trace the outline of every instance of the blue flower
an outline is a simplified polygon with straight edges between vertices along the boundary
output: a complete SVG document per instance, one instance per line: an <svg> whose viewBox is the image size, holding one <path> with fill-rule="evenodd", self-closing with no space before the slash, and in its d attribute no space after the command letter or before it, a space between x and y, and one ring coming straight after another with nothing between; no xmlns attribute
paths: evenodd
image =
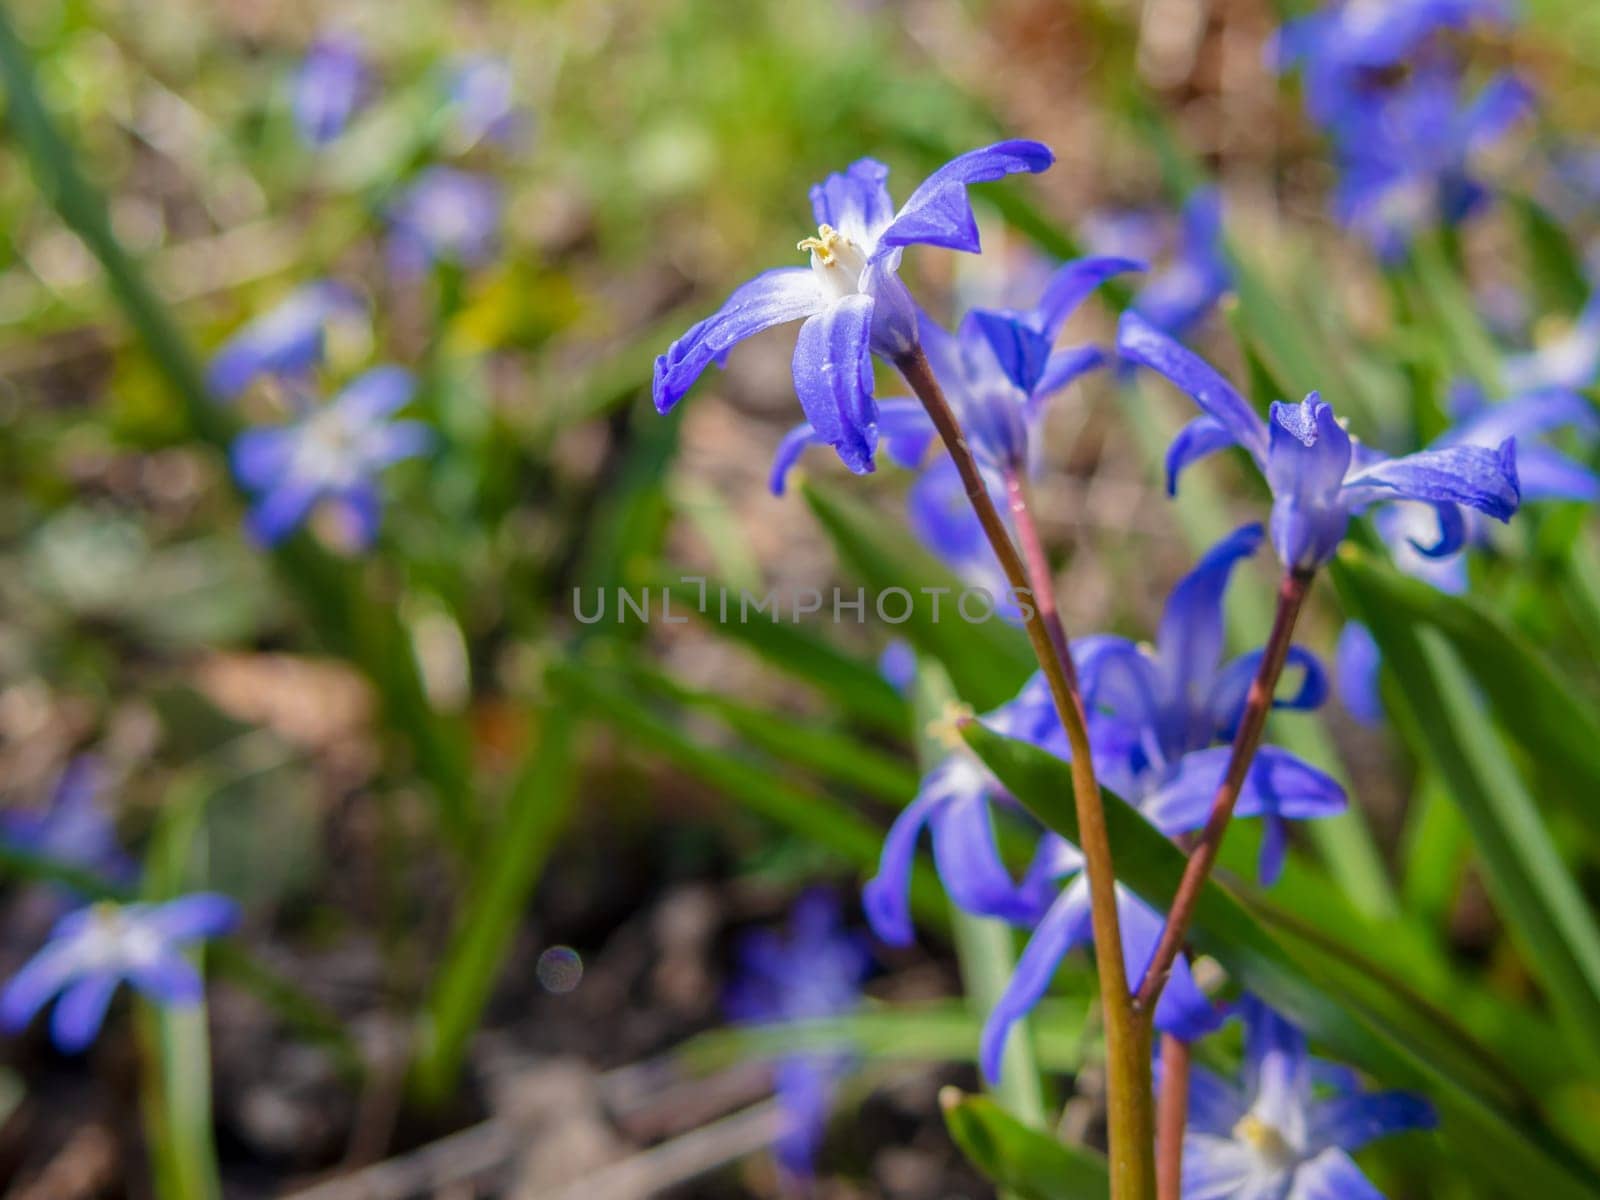
<svg viewBox="0 0 1600 1200"><path fill-rule="evenodd" d="M1254 997L1246 996L1239 1004L1245 1027L1245 1063L1238 1081L1224 1079L1199 1066L1191 1068L1188 1126L1184 1141L1182 1195L1207 1200L1334 1200L1382 1200L1349 1155L1373 1140L1404 1131L1432 1129L1437 1122L1431 1106L1422 1098L1402 1092L1364 1092L1350 1071L1310 1058L1303 1034Z"/></svg>
<svg viewBox="0 0 1600 1200"><path fill-rule="evenodd" d="M1504 377L1507 387L1514 393L1550 388L1581 390L1592 386L1600 374L1600 291L1588 300L1576 321L1529 353L1509 357L1504 364Z"/></svg>
<svg viewBox="0 0 1600 1200"><path fill-rule="evenodd" d="M1334 201L1339 221L1366 238L1383 260L1398 260L1418 231L1462 222L1482 205L1489 195L1475 177L1475 161L1531 109L1531 92L1518 80L1507 75L1494 78L1470 103L1463 100L1459 81L1451 72L1437 70L1420 73L1391 91L1352 98L1335 116L1332 124L1342 178Z"/></svg>
<svg viewBox="0 0 1600 1200"><path fill-rule="evenodd" d="M480 267L491 261L497 246L502 206L500 189L491 177L437 164L424 170L389 209L388 255L393 269L404 275L417 275L437 260L467 267Z"/></svg>
<svg viewBox="0 0 1600 1200"><path fill-rule="evenodd" d="M459 60L452 69L447 88L454 137L463 149L469 149L485 141L503 143L512 140L518 131L522 116L516 104L514 77L508 64L502 59L487 55L476 55Z"/></svg>
<svg viewBox="0 0 1600 1200"><path fill-rule="evenodd" d="M938 381L956 413L980 466L1004 477L1007 472L1027 473L1032 462L1033 433L1043 418L1049 400L1082 375L1106 362L1104 352L1091 346L1057 350L1054 343L1064 323L1096 287L1119 273L1142 270L1142 263L1116 256L1078 259L1059 267L1050 277L1036 306L1027 310L971 309L953 337L924 313L918 313L918 338ZM920 462L935 431L919 401L899 397L878 402L877 434L897 462L913 466ZM773 490L781 495L787 472L807 446L830 444L808 421L790 431L780 446L773 468Z"/></svg>
<svg viewBox="0 0 1600 1200"><path fill-rule="evenodd" d="M103 778L98 760L83 754L70 762L53 789L48 807L42 811L9 811L0 816L0 841L13 849L96 874L110 882L127 882L136 876L134 865L121 850L112 821L96 799Z"/></svg>
<svg viewBox="0 0 1600 1200"><path fill-rule="evenodd" d="M1266 423L1222 376L1197 356L1153 328L1137 314L1123 314L1118 349L1124 357L1159 372L1192 397L1205 413L1182 429L1167 455L1168 489L1175 494L1178 473L1191 462L1231 445L1244 447L1263 474L1274 496L1270 536L1284 566L1297 571L1313 570L1330 558L1345 535L1349 519L1374 505L1397 500L1422 500L1436 507L1445 534L1429 552L1437 557L1458 551L1466 535L1459 505L1507 522L1520 501L1513 440L1507 439L1496 447L1453 445L1392 459L1355 444L1336 419L1331 408L1315 392L1300 404L1274 403Z"/></svg>
<svg viewBox="0 0 1600 1200"><path fill-rule="evenodd" d="M1235 565L1260 547L1261 527L1248 525L1222 541L1175 587L1163 614L1156 646L1149 650L1119 637L1089 637L1074 643L1097 776L1170 838L1203 827L1231 755L1231 740L1260 660L1259 650L1223 664L1223 593ZM1078 874L1039 919L1011 981L985 1023L981 1060L989 1077L996 1077L1010 1026L1038 1004L1065 953L1093 941L1089 891L1077 850L1059 839L1046 838L1046 853L1058 856L1054 869L1034 867L1023 882L1027 889L1037 888L1040 874L1053 879ZM1260 860L1261 881L1271 884L1281 872L1287 845L1287 821L1326 817L1342 812L1348 802L1341 786L1325 773L1278 747L1262 746L1245 778L1234 813L1240 817L1263 817L1267 827ZM1208 1033L1220 1019L1180 959L1154 1013L1157 1027L1188 1041ZM1154 954L1163 924L1162 914L1120 887L1118 909L1129 978L1140 979ZM1010 708L1009 725L1064 756L1064 738L1044 681L1036 676ZM1319 705L1328 693L1325 674L1313 655L1293 646L1289 660L1303 670L1300 685L1277 706L1304 709ZM1015 895L1031 905L1039 902L1033 891L1018 887Z"/></svg>
<svg viewBox="0 0 1600 1200"><path fill-rule="evenodd" d="M98 903L68 914L57 924L48 941L0 992L0 1028L19 1033L40 1009L59 995L51 1026L54 1041L66 1053L84 1049L97 1035L115 990L124 981L159 1003L179 1006L199 1002L204 988L200 977L183 952L191 943L225 934L238 922L237 905L225 896L201 892L160 904L128 904Z"/></svg>
<svg viewBox="0 0 1600 1200"><path fill-rule="evenodd" d="M1149 282L1138 292L1130 306L1154 326L1173 337L1183 339L1232 288L1232 277L1224 246L1220 191L1206 186L1190 195L1176 223L1143 213L1129 213L1092 223L1088 234L1099 252L1123 254L1155 264Z"/></svg>
<svg viewBox="0 0 1600 1200"><path fill-rule="evenodd" d="M684 397L709 364L722 364L735 344L769 327L803 319L793 360L793 377L800 404L819 441L834 447L848 468L859 473L871 472L879 435L879 409L873 394L872 353L895 359L918 346L917 308L897 273L904 246L924 244L971 252L980 250L977 222L966 193L969 184L995 180L1015 172L1042 172L1054 162L1050 150L1037 142L1010 141L962 154L929 176L897 212L886 189L887 167L864 158L810 190L818 232L799 243L799 251L810 254L811 266L772 269L739 287L717 313L695 325L656 359L652 392L658 411L667 412Z"/></svg>
<svg viewBox="0 0 1600 1200"><path fill-rule="evenodd" d="M735 1021L767 1023L813 1020L846 1014L859 1006L863 984L873 965L866 939L844 927L834 898L820 891L808 891L796 903L790 916L790 934L786 939L768 930L748 934L738 948L738 973L724 1000L727 1013ZM848 1056L825 1053L787 1056L777 1063L775 1085L785 1125L774 1150L781 1166L792 1175L807 1178L824 1135L837 1079L849 1068Z"/></svg>
<svg viewBox="0 0 1600 1200"><path fill-rule="evenodd" d="M897 637L890 640L880 655L877 664L878 675L904 696L909 693L915 681L918 667L915 650L906 640Z"/></svg>
<svg viewBox="0 0 1600 1200"><path fill-rule="evenodd" d="M287 427L246 431L235 440L231 455L234 472L240 484L258 499L248 518L252 534L269 546L287 537L323 500L339 503L354 525L353 539L358 546L370 545L377 532L382 507L374 477L389 464L425 453L434 440L431 429L418 421L392 421L391 414L408 402L414 386L410 375L399 367L385 366L367 371L348 385L334 400Z"/></svg>
<svg viewBox="0 0 1600 1200"><path fill-rule="evenodd" d="M305 285L292 292L273 309L249 322L220 348L210 362L207 381L212 392L223 399L235 399L259 377L269 375L294 381L303 380L323 359L328 328L337 321L363 318L367 310L359 297L345 285L325 280Z"/></svg>
<svg viewBox="0 0 1600 1200"><path fill-rule="evenodd" d="M362 44L349 35L328 34L317 39L309 49L294 78L291 99L295 127L303 141L313 147L325 146L338 138L366 96L370 82L370 73Z"/></svg>
<svg viewBox="0 0 1600 1200"><path fill-rule="evenodd" d="M1380 688L1381 652L1369 628L1359 621L1348 621L1342 629L1336 645L1335 660L1339 697L1347 711L1362 724L1373 726L1381 724L1385 715Z"/></svg>
<svg viewBox="0 0 1600 1200"><path fill-rule="evenodd" d="M1381 73L1406 62L1443 29L1462 29L1476 22L1508 24L1512 13L1508 0L1344 0L1314 14L1285 24L1274 41L1274 58L1279 71L1303 66L1306 77L1307 102L1313 118L1324 124L1336 120L1342 108L1363 92L1382 88Z"/></svg>

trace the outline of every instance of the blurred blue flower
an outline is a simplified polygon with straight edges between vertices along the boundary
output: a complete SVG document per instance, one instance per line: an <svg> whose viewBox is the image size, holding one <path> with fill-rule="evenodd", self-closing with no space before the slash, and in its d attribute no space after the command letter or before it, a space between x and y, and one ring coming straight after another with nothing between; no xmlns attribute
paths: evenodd
<svg viewBox="0 0 1600 1200"><path fill-rule="evenodd" d="M1475 161L1532 108L1532 96L1525 84L1511 76L1497 76L1469 103L1462 98L1459 79L1452 72L1437 70L1420 73L1389 91L1353 97L1331 118L1341 175L1335 202L1337 219L1365 238L1385 262L1400 259L1418 232L1463 221L1483 204L1489 193L1475 178Z"/></svg>
<svg viewBox="0 0 1600 1200"><path fill-rule="evenodd" d="M904 246L922 244L973 252L980 249L977 223L965 190L969 184L991 181L1013 173L1045 171L1055 159L1039 142L1009 141L959 155L929 176L897 212L886 187L887 166L864 158L810 190L817 235L800 241L798 249L810 254L811 266L771 269L739 287L717 313L695 325L656 359L652 392L658 411L666 412L679 402L710 363L722 364L734 345L767 328L804 318L794 353L793 376L798 398L818 441L833 447L851 471L870 473L879 437L879 409L873 393L872 353L895 359L918 346L917 308L897 274Z"/></svg>
<svg viewBox="0 0 1600 1200"><path fill-rule="evenodd" d="M221 399L233 400L260 377L270 375L293 381L303 380L324 358L327 331L334 322L347 319L359 320L366 315L365 304L348 286L324 279L298 288L271 310L247 323L217 351L208 367L208 381L211 391Z"/></svg>
<svg viewBox="0 0 1600 1200"><path fill-rule="evenodd" d="M845 927L836 900L822 891L809 891L801 896L791 912L788 938L769 931L752 932L738 946L737 975L725 998L725 1009L732 1020L753 1023L776 1023L822 1019L848 1013L860 1005L862 987L873 966L867 939ZM838 1052L789 1055L778 1062L775 1075L776 1095L784 1116L783 1128L774 1150L779 1163L792 1177L809 1178L826 1129L837 1080L849 1069L849 1057Z"/></svg>
<svg viewBox="0 0 1600 1200"><path fill-rule="evenodd" d="M1600 442L1600 412L1579 392L1550 388L1492 404L1477 385L1464 384L1453 390L1451 407L1457 423L1432 444L1436 449L1460 446L1492 447L1514 438L1515 462L1522 504L1561 500L1588 503L1600 502L1600 474L1536 439L1568 429L1589 449ZM1403 502L1386 506L1374 515L1374 526L1399 569L1449 594L1461 594L1468 586L1465 549L1486 542L1488 531L1483 518L1473 511L1459 512L1460 532L1452 536L1435 505ZM1356 718L1373 725L1382 719L1383 710L1378 688L1379 653L1369 631L1353 622L1347 625L1337 647L1338 689L1342 703ZM1441 556L1432 549L1453 537L1460 537L1458 552Z"/></svg>
<svg viewBox="0 0 1600 1200"><path fill-rule="evenodd" d="M1600 374L1600 291L1592 295L1577 318L1569 327L1544 340L1544 344L1528 353L1509 357L1504 363L1504 378L1508 389L1515 393L1550 388L1581 390L1592 386Z"/></svg>
<svg viewBox="0 0 1600 1200"><path fill-rule="evenodd" d="M501 190L491 177L436 164L425 169L389 209L388 255L392 268L401 275L418 275L437 260L465 267L480 267L491 261L497 248L502 208Z"/></svg>
<svg viewBox="0 0 1600 1200"><path fill-rule="evenodd" d="M188 1005L200 1001L203 991L202 979L183 953L188 944L226 934L238 921L238 908L230 898L213 893L197 893L160 904L97 903L68 914L57 924L48 941L0 992L0 1027L14 1033L23 1030L39 1010L59 995L51 1026L54 1042L66 1053L84 1049L97 1035L115 990L124 981L162 1005Z"/></svg>
<svg viewBox="0 0 1600 1200"><path fill-rule="evenodd" d="M358 40L347 34L324 34L311 45L293 80L291 101L295 126L303 141L313 147L325 146L338 138L367 95L371 80L364 48Z"/></svg>
<svg viewBox="0 0 1600 1200"><path fill-rule="evenodd" d="M100 765L94 757L83 754L69 762L53 789L48 807L41 811L8 811L0 816L0 842L13 849L87 871L110 882L126 882L135 878L135 866L120 847L113 822L96 799L103 779Z"/></svg>
<svg viewBox="0 0 1600 1200"><path fill-rule="evenodd" d="M505 60L489 55L475 55L460 60L453 65L446 87L454 137L462 149L469 149L483 142L507 143L518 134L523 117L516 103L515 82L510 66Z"/></svg>
<svg viewBox="0 0 1600 1200"><path fill-rule="evenodd" d="M1305 70L1307 105L1314 119L1323 124L1336 120L1342 108L1363 92L1384 87L1383 72L1407 62L1443 29L1462 29L1476 22L1507 24L1513 17L1510 0L1343 0L1311 15L1289 22L1281 29L1272 47L1275 64L1281 72L1298 67Z"/></svg>
<svg viewBox="0 0 1600 1200"><path fill-rule="evenodd" d="M1403 1092L1363 1092L1351 1071L1310 1058L1303 1034L1253 996L1245 996L1238 1005L1245 1025L1245 1066L1238 1081L1224 1079L1197 1065L1191 1069L1188 1128L1184 1141L1182 1195L1210 1200L1262 1200L1266 1197L1302 1200L1383 1200L1349 1155L1373 1140L1404 1131L1432 1129L1437 1120L1426 1100Z"/></svg>
<svg viewBox="0 0 1600 1200"><path fill-rule="evenodd" d="M879 656L877 666L878 674L903 696L908 693L915 681L918 667L916 652L908 642L901 638L892 638Z"/></svg>
<svg viewBox="0 0 1600 1200"><path fill-rule="evenodd" d="M1033 432L1043 418L1048 401L1083 374L1105 363L1105 353L1093 346L1056 350L1055 341L1063 324L1096 287L1116 274L1143 269L1140 262L1111 256L1075 260L1057 269L1050 277L1036 306L1029 310L971 309L953 337L924 313L918 313L918 333L923 350L981 466L1004 476L1007 472L1028 473L1036 446ZM912 466L920 461L935 431L919 401L896 398L879 402L877 433L895 460ZM781 495L786 474L806 446L830 444L808 421L792 430L782 442L773 467L773 490Z"/></svg>
<svg viewBox="0 0 1600 1200"><path fill-rule="evenodd" d="M1213 367L1130 312L1121 319L1118 350L1124 357L1159 372L1192 397L1205 413L1182 429L1167 455L1168 489L1175 493L1178 473L1191 462L1231 445L1244 447L1264 475L1274 497L1271 524L1272 543L1286 568L1310 571L1328 560L1344 537L1350 518L1375 505L1398 500L1420 500L1436 507L1443 535L1427 552L1436 557L1456 553L1465 540L1465 523L1459 505L1475 509L1507 522L1520 501L1513 440L1507 439L1495 448L1461 443L1393 459L1355 444L1335 418L1332 410L1315 392L1299 405L1275 402L1265 422Z"/></svg>
<svg viewBox="0 0 1600 1200"><path fill-rule="evenodd" d="M1157 328L1175 338L1184 339L1232 288L1232 278L1224 247L1220 191L1212 186L1191 193L1177 220L1146 212L1127 212L1089 221L1086 234L1098 253L1117 254L1147 261L1152 265L1151 277L1129 306Z"/></svg>
<svg viewBox="0 0 1600 1200"><path fill-rule="evenodd" d="M257 499L247 521L252 534L265 545L275 544L290 534L321 501L340 503L353 525L353 541L359 546L371 545L380 523L381 505L375 476L392 463L425 453L433 443L433 431L422 422L391 419L394 412L408 403L414 387L411 375L399 367L383 366L364 372L329 403L285 427L245 431L235 440L230 459L238 482Z"/></svg>

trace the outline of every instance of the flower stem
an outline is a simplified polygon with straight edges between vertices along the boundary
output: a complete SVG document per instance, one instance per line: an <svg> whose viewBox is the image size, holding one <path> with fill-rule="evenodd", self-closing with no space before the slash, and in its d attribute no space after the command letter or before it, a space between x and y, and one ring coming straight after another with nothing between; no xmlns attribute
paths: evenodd
<svg viewBox="0 0 1600 1200"><path fill-rule="evenodd" d="M1004 475L1010 509L1029 577L1033 583L1033 599L1057 657L1062 664L1074 692L1080 692L1075 667L1054 592L1049 564L1031 509L1026 481L1016 469L1008 469Z"/></svg>
<svg viewBox="0 0 1600 1200"><path fill-rule="evenodd" d="M1155 952L1145 972L1134 1001L1135 1012L1148 1018L1152 1013L1189 931L1199 896L1215 864L1240 791L1260 745L1276 688L1287 658L1295 625L1314 576L1312 569L1293 569L1285 574L1279 588L1273 626L1235 736L1225 775L1214 797L1211 812L1188 861Z"/></svg>
<svg viewBox="0 0 1600 1200"><path fill-rule="evenodd" d="M1161 1082L1157 1115L1157 1183L1159 1200L1180 1200L1181 1191L1183 1144L1188 1112L1190 1049L1188 1043L1169 1034L1163 1034L1161 1046Z"/></svg>
<svg viewBox="0 0 1600 1200"><path fill-rule="evenodd" d="M1031 578L987 487L960 426L920 346L894 362L922 403L958 469L968 499L1023 610L1026 630L1070 744L1075 803L1090 892L1095 950L1105 1022L1108 1074L1108 1115L1112 1200L1154 1200L1154 1123L1149 1026L1137 1019L1131 1002L1116 907L1114 869L1099 789L1095 777L1085 715L1064 632L1051 633L1045 612L1056 613L1052 584L1040 550ZM1012 495L1013 511L1020 502L1024 516L1018 528L1038 544L1021 486Z"/></svg>

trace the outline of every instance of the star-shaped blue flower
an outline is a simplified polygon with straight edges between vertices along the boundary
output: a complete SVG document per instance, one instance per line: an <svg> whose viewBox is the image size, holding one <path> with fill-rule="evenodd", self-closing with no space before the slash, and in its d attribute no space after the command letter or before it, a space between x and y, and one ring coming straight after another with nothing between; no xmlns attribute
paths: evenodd
<svg viewBox="0 0 1600 1200"><path fill-rule="evenodd" d="M763 930L747 935L738 947L736 976L725 997L725 1009L735 1021L767 1023L821 1019L847 1013L859 1006L863 985L872 968L872 956L865 938L844 926L837 902L823 891L810 891L801 896L791 912L789 937ZM837 1079L849 1068L848 1056L827 1053L789 1056L777 1062L775 1088L785 1124L774 1150L780 1164L792 1176L808 1178L827 1126Z"/></svg>
<svg viewBox="0 0 1600 1200"><path fill-rule="evenodd" d="M1183 1197L1223 1200L1383 1200L1349 1155L1375 1139L1404 1131L1432 1129L1437 1122L1431 1106L1422 1098L1401 1092L1363 1092L1352 1071L1310 1058L1304 1035L1260 1001L1247 995L1238 1006L1245 1025L1244 1071L1237 1080L1226 1080L1199 1066L1191 1068L1188 1122L1183 1151Z"/></svg>
<svg viewBox="0 0 1600 1200"><path fill-rule="evenodd" d="M1168 489L1175 494L1178 474L1191 462L1229 446L1242 446L1261 470L1274 496L1270 528L1273 545L1286 568L1309 571L1329 560L1344 537L1350 518L1375 505L1400 500L1427 501L1439 514L1444 536L1429 552L1437 556L1459 551L1466 535L1460 507L1472 508L1506 522L1520 502L1514 442L1509 438L1496 447L1453 445L1392 459L1355 444L1316 392L1300 404L1274 403L1265 422L1217 371L1134 313L1126 313L1121 321L1118 349L1123 357L1159 372L1195 400L1205 414L1182 429L1167 455Z"/></svg>
<svg viewBox="0 0 1600 1200"><path fill-rule="evenodd" d="M694 326L655 361L653 395L658 410L665 413L684 397L707 366L722 363L735 344L767 328L802 319L793 361L793 381L806 418L820 442L834 447L848 468L859 473L871 472L879 435L879 411L873 392L872 353L893 359L910 353L919 343L916 306L897 273L904 247L918 243L977 253L980 248L976 219L967 196L967 185L995 180L1016 172L1043 172L1055 160L1048 148L1035 141L1008 141L960 155L928 177L896 211L886 186L887 166L864 158L812 188L811 203L819 231L798 244L812 265L773 269L738 287L719 311Z"/></svg>
<svg viewBox="0 0 1600 1200"><path fill-rule="evenodd" d="M72 760L56 782L48 807L42 810L10 810L0 815L0 842L18 850L93 873L111 882L128 882L136 875L133 863L121 850L114 824L98 800L103 771L93 756L83 755Z"/></svg>
<svg viewBox="0 0 1600 1200"><path fill-rule="evenodd" d="M337 502L352 523L354 544L365 547L376 537L382 509L375 477L394 462L424 454L433 444L433 431L422 422L392 419L392 414L409 401L414 385L410 374L398 367L382 366L360 375L329 403L288 426L245 431L235 440L231 455L234 472L241 486L258 498L249 516L250 532L265 545L273 545L285 538L322 502Z"/></svg>
<svg viewBox="0 0 1600 1200"><path fill-rule="evenodd" d="M227 933L238 921L238 908L230 898L212 893L198 893L160 904L94 904L63 916L43 947L0 991L0 1027L14 1033L26 1027L36 1013L59 994L51 1025L54 1042L65 1052L78 1052L95 1040L115 990L124 981L161 1004L180 1006L198 1002L203 992L202 980L183 952L190 944Z"/></svg>
<svg viewBox="0 0 1600 1200"><path fill-rule="evenodd" d="M497 249L502 207L501 188L490 176L436 164L424 170L389 209L388 258L396 273L416 276L437 260L469 268L482 267L492 260Z"/></svg>
<svg viewBox="0 0 1600 1200"><path fill-rule="evenodd" d="M347 34L327 34L317 39L309 49L293 79L291 102L295 127L304 143L313 147L325 146L337 139L367 96L371 80L364 48L358 40Z"/></svg>
<svg viewBox="0 0 1600 1200"><path fill-rule="evenodd" d="M1518 393L1550 388L1576 390L1589 389L1600 375L1600 292L1592 295L1572 325L1527 353L1509 357L1504 364L1504 379L1509 390Z"/></svg>

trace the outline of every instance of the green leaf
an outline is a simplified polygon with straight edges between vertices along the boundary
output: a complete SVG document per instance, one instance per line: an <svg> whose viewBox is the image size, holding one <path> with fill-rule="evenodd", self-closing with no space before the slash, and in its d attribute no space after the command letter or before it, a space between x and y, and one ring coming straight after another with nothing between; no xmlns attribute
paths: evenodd
<svg viewBox="0 0 1600 1200"><path fill-rule="evenodd" d="M1563 228L1537 201L1525 195L1505 194L1520 228L1534 289L1540 301L1537 311L1551 310L1575 315L1589 298L1590 286L1583 269L1584 255L1572 242Z"/></svg>
<svg viewBox="0 0 1600 1200"><path fill-rule="evenodd" d="M1342 587L1359 593L1363 611L1379 610L1384 626L1426 625L1444 635L1475 680L1500 725L1563 786L1552 798L1561 802L1600 839L1600 810L1592 801L1600 792L1600 715L1579 686L1544 653L1472 595L1450 595L1400 573L1370 556L1353 552L1341 558L1335 577ZM1408 679L1407 693L1415 690Z"/></svg>
<svg viewBox="0 0 1600 1200"><path fill-rule="evenodd" d="M1383 654L1385 670L1406 684L1385 694L1391 711L1407 738L1442 777L1467 824L1498 909L1579 1047L1600 1062L1600 936L1583 895L1570 875L1556 845L1481 704L1463 660L1437 631L1415 628L1413 612L1391 602L1395 590L1382 587L1387 577L1352 550L1333 563L1334 580L1353 612L1368 625ZM1560 698L1519 690L1514 699L1533 708ZM1481 644L1476 653L1503 662L1492 644Z"/></svg>
<svg viewBox="0 0 1600 1200"><path fill-rule="evenodd" d="M966 1095L949 1086L939 1095L946 1125L954 1141L979 1170L998 1187L1024 1200L1104 1200L1109 1194L1109 1174L1104 1158L1083 1147L1065 1144L1036 1129L1024 1125L988 1098Z"/></svg>
<svg viewBox="0 0 1600 1200"><path fill-rule="evenodd" d="M1390 1084L1419 1090L1436 1103L1455 1150L1515 1194L1600 1197L1600 1178L1532 1115L1536 1101L1519 1089L1513 1072L1465 1035L1440 1023L1440 1015L1370 979L1356 995L1350 990L1359 973L1330 971L1325 957L1287 931L1269 932L1226 887L1213 879L1202 891L1191 933L1194 947L1217 958L1240 984L1267 1001L1340 1056ZM1068 765L1038 748L1003 737L974 722L964 730L968 741L1016 798L1048 827L1075 841L1077 830ZM1110 793L1103 793L1119 881L1163 912L1171 903L1186 864L1181 852L1132 809Z"/></svg>
<svg viewBox="0 0 1600 1200"><path fill-rule="evenodd" d="M892 589L901 589L884 602L896 606L889 611L898 616L902 606L909 608L909 617L895 628L920 651L939 661L947 670L960 697L984 712L1012 699L1036 666L1024 631L997 618L980 623L967 622L957 613L956 601L967 586L926 551L907 538L898 521L887 520L852 497L807 481L800 488L847 568L867 586L869 609Z"/></svg>

